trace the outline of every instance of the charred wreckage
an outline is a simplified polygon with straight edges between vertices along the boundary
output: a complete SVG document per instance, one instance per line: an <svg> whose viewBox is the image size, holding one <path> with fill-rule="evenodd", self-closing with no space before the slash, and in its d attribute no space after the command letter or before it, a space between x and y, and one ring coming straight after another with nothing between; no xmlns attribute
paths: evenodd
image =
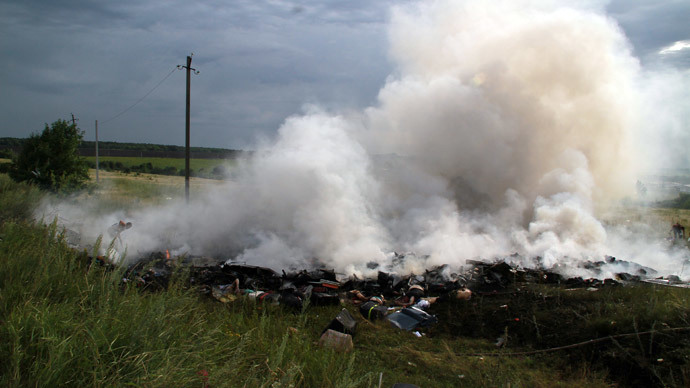
<svg viewBox="0 0 690 388"><path fill-rule="evenodd" d="M337 305L349 302L358 305L362 316L368 320L387 319L393 326L419 334L419 330L437 322L437 318L424 311L433 303L451 300L466 300L475 295L490 295L507 291L510 287L520 283L551 284L594 290L604 287L614 287L633 282L645 282L682 287L690 287L676 276L656 277L655 270L608 256L604 261L584 263L583 268L594 274L601 273L601 268L615 263L618 268L626 268L632 272L619 272L612 278L603 279L575 277L567 278L554 271L542 269L527 269L508 263L516 256L493 262L467 261L468 269L460 273L452 273L447 265L441 265L418 274L403 275L379 270L376 277L361 279L354 275L344 278L333 270L324 268L277 273L274 269L234 262L220 263L208 258L171 258L169 252L156 252L129 265L124 271L122 284L132 283L141 290L160 291L167 289L174 271L182 268L189 271L188 283L204 294L226 304L243 296L259 303L279 304L300 312L305 305ZM348 335L354 328L355 320L344 308L332 324L338 333ZM94 263L114 269L116 265L111 263L103 256L88 259ZM405 255L396 254L396 260L405 261ZM379 265L371 262L368 267L374 271ZM330 327L323 331L325 337L332 337L334 333L325 333Z"/></svg>

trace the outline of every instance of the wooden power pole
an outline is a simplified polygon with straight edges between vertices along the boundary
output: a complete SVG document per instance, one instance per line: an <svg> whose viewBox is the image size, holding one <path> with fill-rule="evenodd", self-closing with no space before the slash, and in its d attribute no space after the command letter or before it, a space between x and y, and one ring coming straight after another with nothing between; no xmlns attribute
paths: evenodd
<svg viewBox="0 0 690 388"><path fill-rule="evenodd" d="M95 146L96 166L96 178L97 184L99 181L99 159L98 138L98 120L95 120Z"/></svg>
<svg viewBox="0 0 690 388"><path fill-rule="evenodd" d="M185 126L186 137L185 154L185 195L186 203L189 204L189 190L190 168L190 74L192 70L196 74L200 73L196 69L192 68L191 69L192 55L187 56L186 66L178 66L186 69L186 103Z"/></svg>
<svg viewBox="0 0 690 388"><path fill-rule="evenodd" d="M186 136L185 151L185 195L186 203L189 204L190 168L190 72L192 57L187 55L186 74L186 102L185 125Z"/></svg>

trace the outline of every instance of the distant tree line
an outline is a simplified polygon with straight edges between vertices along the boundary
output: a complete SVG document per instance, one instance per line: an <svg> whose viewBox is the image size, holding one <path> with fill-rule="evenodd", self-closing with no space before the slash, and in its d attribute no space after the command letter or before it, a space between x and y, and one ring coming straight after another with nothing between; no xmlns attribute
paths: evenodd
<svg viewBox="0 0 690 388"><path fill-rule="evenodd" d="M0 137L0 147L5 148L14 148L16 147L21 148L28 139L29 138L18 138L4 137Z"/></svg>
<svg viewBox="0 0 690 388"><path fill-rule="evenodd" d="M150 157L154 156L161 157L184 157L185 147L183 146L154 144L146 143L126 143L106 141L98 141L99 152L114 151L122 151L139 152L138 155L127 153L120 155L111 154L110 156L139 156ZM197 158L212 158L227 159L239 157L246 154L248 152L239 150L208 147L190 147L190 152ZM0 137L0 157L11 158L12 154L20 151L24 144L30 139L5 137ZM81 141L78 148L82 156L91 156L95 151L95 141Z"/></svg>
<svg viewBox="0 0 690 388"><path fill-rule="evenodd" d="M185 150L169 151L142 150L104 149L101 148L99 143L99 156L104 157L131 157L154 158L174 158L181 159L185 158ZM236 159L243 156L247 156L246 152L231 150L224 152L209 152L190 150L190 157L193 159ZM79 155L87 157L95 157L95 148L82 148L79 148Z"/></svg>

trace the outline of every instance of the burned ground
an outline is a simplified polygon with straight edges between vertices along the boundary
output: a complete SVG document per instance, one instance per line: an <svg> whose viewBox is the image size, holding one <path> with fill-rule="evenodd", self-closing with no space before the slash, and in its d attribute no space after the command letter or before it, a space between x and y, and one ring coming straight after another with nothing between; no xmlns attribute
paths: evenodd
<svg viewBox="0 0 690 388"><path fill-rule="evenodd" d="M690 345L690 321L687 306L688 290L667 288L641 283L636 285L603 287L595 290L581 289L572 290L559 285L543 285L521 284L503 292L478 294L468 303L451 302L433 307L431 311L439 316L439 324L431 330L430 335L478 337L501 343L496 351L509 357L532 354L548 357L552 350L566 354L573 364L585 364L605 371L610 379L624 386L670 386L687 384L690 371L689 349ZM664 322L657 319L661 316L665 316ZM679 308L683 302L687 308Z"/></svg>
<svg viewBox="0 0 690 388"><path fill-rule="evenodd" d="M519 269L504 262L492 263L474 262L472 268L461 274L448 274L444 266L428 270L424 274L403 276L382 272L374 279L351 279L339 283L333 270L320 269L278 274L270 269L242 264L199 266L181 266L159 254L155 254L126 270L125 279L134 279L142 289L164 290L174 273L184 273L189 285L212 297L211 289L238 280L249 287L296 298L300 303L290 303L289 311L311 315L309 306L334 306L328 313L335 315L335 308L344 304L359 322L365 321L354 306L347 303L347 291L358 289L370 294L382 294L389 300L403 296L410 284L422 284L430 295L445 295L454 290L466 287L473 291L473 297L467 301L443 297L428 310L439 322L420 329L430 340L451 341L459 337L485 340L495 344L493 349L480 353L468 353L460 349L451 350L456 357L497 357L501 359L530 356L547 359L557 352L560 360L569 360L561 367L566 368L576 365L606 375L607 379L622 386L681 386L690 383L690 289L642 282L639 275L620 273L617 279L596 279L566 278L549 271ZM376 339L370 335L355 337L354 348L377 346ZM408 334L404 339L413 347L415 338ZM323 333L323 327L313 327L311 331Z"/></svg>

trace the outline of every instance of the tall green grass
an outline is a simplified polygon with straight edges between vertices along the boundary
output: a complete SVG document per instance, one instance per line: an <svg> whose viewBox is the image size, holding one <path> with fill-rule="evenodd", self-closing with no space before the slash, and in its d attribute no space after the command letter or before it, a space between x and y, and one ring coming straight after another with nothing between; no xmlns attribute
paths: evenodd
<svg viewBox="0 0 690 388"><path fill-rule="evenodd" d="M120 287L121 274L118 270L109 272L98 266L87 267L86 254L73 252L62 242L56 226L36 227L9 222L2 225L3 241L0 248L0 286L2 290L0 341L0 386L146 386L175 387L200 386L206 373L212 386L272 386L289 383L317 387L323 383L314 379L331 380L329 386L352 386L372 379L354 372L354 355L342 355L322 349L314 349L310 337L288 334L288 324L304 332L307 319L278 309L258 310L253 304L227 306L202 298L196 290L184 287L184 276L178 277L168 291L154 294L141 292L133 286ZM306 376L305 359L319 359Z"/></svg>
<svg viewBox="0 0 690 388"><path fill-rule="evenodd" d="M11 180L7 174L0 174L0 223L11 220L24 219L30 218L35 206L42 199L43 195L38 188L27 183L17 183Z"/></svg>
<svg viewBox="0 0 690 388"><path fill-rule="evenodd" d="M163 199L170 197L176 197L184 194L182 182L178 185L152 184L145 182L124 178L115 178L110 180L114 190L124 196L137 199L141 201L147 201Z"/></svg>

